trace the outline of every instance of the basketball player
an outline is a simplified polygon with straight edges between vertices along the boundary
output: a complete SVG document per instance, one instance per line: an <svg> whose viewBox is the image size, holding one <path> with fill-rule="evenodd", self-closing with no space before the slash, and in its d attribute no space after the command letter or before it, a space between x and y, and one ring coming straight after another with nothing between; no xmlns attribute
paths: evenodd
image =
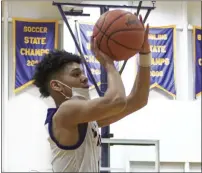
<svg viewBox="0 0 202 173"><path fill-rule="evenodd" d="M52 153L52 167L54 172L99 172L100 164L100 153L101 139L99 133L99 127L107 126L142 108L147 105L150 85L150 51L148 41L148 36L149 26L146 27L145 34L145 40L138 59L139 67L135 82L130 94L126 97L123 83L119 74L114 65L112 60L98 49L95 43L95 39L91 41L92 49L99 62L106 68L108 79L108 89L103 97L90 100L88 86L88 80L81 67L81 61L79 56L63 51L57 51L51 52L45 56L41 62L37 65L34 77L35 83L43 97L51 96L55 102L57 108L52 108L48 109L45 124L48 130L49 136L49 141Z"/></svg>

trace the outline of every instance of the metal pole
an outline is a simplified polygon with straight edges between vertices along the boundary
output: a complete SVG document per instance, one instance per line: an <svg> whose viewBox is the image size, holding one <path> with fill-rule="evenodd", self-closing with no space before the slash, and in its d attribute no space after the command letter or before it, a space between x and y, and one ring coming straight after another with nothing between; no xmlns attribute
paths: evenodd
<svg viewBox="0 0 202 173"><path fill-rule="evenodd" d="M139 139L141 140L135 139L110 139L102 138L102 144L108 143L106 144L121 145L125 145L130 146L128 145L135 146L155 146L159 144L159 140L149 140ZM156 151L158 151L157 149Z"/></svg>
<svg viewBox="0 0 202 173"><path fill-rule="evenodd" d="M155 151L156 155L155 164L155 172L160 172L160 144L158 140L155 144Z"/></svg>
<svg viewBox="0 0 202 173"><path fill-rule="evenodd" d="M136 13L138 14L136 15L139 15L142 4L142 1L140 1L138 5L138 8Z"/></svg>
<svg viewBox="0 0 202 173"><path fill-rule="evenodd" d="M146 14L143 20L143 23L145 23L151 11L151 9L148 9Z"/></svg>
<svg viewBox="0 0 202 173"><path fill-rule="evenodd" d="M57 6L60 5L74 6L81 7L91 7L93 8L98 7L102 8L103 7L105 8L107 6L110 8L123 8L128 9L126 8L134 9L138 9L138 6L134 6L120 5L111 5L95 4L87 4L79 3L81 4L75 3L67 3L53 2L52 4ZM142 6L141 9L155 9L155 7L147 6Z"/></svg>
<svg viewBox="0 0 202 173"><path fill-rule="evenodd" d="M77 20L74 21L75 23L76 34L78 39L78 43L82 52L83 52L83 49L81 40L81 36L79 30L79 24ZM85 73L87 73L85 65L82 64L82 66L84 70Z"/></svg>

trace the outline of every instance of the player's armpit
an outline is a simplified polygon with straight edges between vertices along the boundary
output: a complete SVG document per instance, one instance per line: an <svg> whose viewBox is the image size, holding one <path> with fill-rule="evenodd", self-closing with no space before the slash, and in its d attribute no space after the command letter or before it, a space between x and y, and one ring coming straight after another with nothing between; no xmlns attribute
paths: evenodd
<svg viewBox="0 0 202 173"><path fill-rule="evenodd" d="M126 103L126 99L124 98L117 97L112 99L107 99L104 97L103 97L95 99L86 101L87 100L70 100L63 103L59 108L55 115L54 120L58 120L64 124L69 124L76 125L82 123L94 121L98 121L102 119L108 118L117 114L121 112L123 109Z"/></svg>

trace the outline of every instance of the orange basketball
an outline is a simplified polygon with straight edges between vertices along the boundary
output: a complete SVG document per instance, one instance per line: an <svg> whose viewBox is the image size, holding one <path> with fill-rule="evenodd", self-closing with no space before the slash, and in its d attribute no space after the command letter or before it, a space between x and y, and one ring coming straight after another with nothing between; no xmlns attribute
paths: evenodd
<svg viewBox="0 0 202 173"><path fill-rule="evenodd" d="M112 10L114 11L109 11L100 16L100 17L94 26L93 31L93 37L96 38L97 44L99 49L104 53L111 57L116 61L126 60L130 58L140 51L141 48L143 44L144 38L144 29L140 21L137 16L129 12L122 10Z"/></svg>

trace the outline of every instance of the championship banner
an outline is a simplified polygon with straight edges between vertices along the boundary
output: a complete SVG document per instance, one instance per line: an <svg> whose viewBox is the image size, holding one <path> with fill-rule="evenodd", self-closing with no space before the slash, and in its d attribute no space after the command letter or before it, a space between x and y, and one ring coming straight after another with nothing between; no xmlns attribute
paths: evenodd
<svg viewBox="0 0 202 173"><path fill-rule="evenodd" d="M14 84L15 92L17 92L32 84L33 82L32 78L35 70L35 65L40 62L44 55L45 54L49 53L50 50L53 50L57 48L58 38L58 22L55 20L39 20L29 19L13 18L13 43L14 69Z"/></svg>
<svg viewBox="0 0 202 173"><path fill-rule="evenodd" d="M151 27L149 33L149 37L150 49L152 53L151 67L151 71L150 76L151 74L150 84L151 84L150 88L158 88L162 90L170 95L174 98L176 97L175 78L175 66L174 62L175 56L175 40L176 30L175 26L166 26L164 27Z"/></svg>
<svg viewBox="0 0 202 173"><path fill-rule="evenodd" d="M100 64L96 59L90 49L90 40L92 35L94 24L88 23L78 23L78 28L76 28L76 34L75 34L80 44L81 50L89 67L91 70L91 72L98 86L100 86L101 82L101 73ZM94 87L94 85L90 76L86 70L85 71L87 76L89 80L90 89ZM119 63L117 62L115 62L115 67L116 65L117 70L119 70ZM78 51L76 47L76 52L78 55Z"/></svg>
<svg viewBox="0 0 202 173"><path fill-rule="evenodd" d="M202 34L202 28L200 27L194 26L193 29L194 46L194 50L195 66L195 96L197 97L201 95L202 89L202 78L201 80L202 76L202 44L201 40Z"/></svg>

